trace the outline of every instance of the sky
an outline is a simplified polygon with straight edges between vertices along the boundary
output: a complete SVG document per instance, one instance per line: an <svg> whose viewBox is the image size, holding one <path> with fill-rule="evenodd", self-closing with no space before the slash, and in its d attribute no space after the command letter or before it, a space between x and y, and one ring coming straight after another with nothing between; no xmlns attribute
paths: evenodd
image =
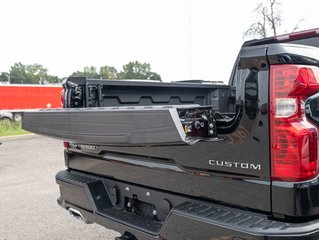
<svg viewBox="0 0 319 240"><path fill-rule="evenodd" d="M27 64L39 63L49 69L49 74L65 77L86 66L94 66L98 68L104 65L113 66L119 69L130 61L137 61L150 63L153 71L159 73L164 81L191 79L198 79L227 82L235 59L241 46L244 41L243 34L254 20L253 12L258 0L225 1L201 0L50 0L11 0L9 1L0 1L0 28L2 33L0 43L0 72L8 71L15 62L21 62ZM281 0L283 21L279 34L291 31L299 20L305 18L300 24L300 30L319 27L319 0L305 0L301 1Z"/></svg>

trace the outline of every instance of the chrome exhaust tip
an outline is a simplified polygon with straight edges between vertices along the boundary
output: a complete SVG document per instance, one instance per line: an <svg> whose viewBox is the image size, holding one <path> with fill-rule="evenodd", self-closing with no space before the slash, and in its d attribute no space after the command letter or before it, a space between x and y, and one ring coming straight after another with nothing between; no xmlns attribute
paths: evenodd
<svg viewBox="0 0 319 240"><path fill-rule="evenodd" d="M72 208L68 208L68 211L71 216L87 224L91 223L90 221L86 220L83 216L80 211L77 210Z"/></svg>

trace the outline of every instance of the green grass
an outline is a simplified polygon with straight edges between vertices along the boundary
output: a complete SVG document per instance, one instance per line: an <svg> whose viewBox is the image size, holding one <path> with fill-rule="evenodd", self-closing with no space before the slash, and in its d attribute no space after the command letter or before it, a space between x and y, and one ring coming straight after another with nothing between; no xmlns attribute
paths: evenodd
<svg viewBox="0 0 319 240"><path fill-rule="evenodd" d="M28 134L29 132L26 131L21 128L21 122L16 122L4 121L0 121L0 137L3 136L12 136L24 134Z"/></svg>

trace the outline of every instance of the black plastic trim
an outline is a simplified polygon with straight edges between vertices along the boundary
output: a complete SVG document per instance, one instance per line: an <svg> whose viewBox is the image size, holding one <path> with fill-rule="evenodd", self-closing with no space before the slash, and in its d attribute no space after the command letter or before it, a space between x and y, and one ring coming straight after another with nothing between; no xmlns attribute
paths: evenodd
<svg viewBox="0 0 319 240"><path fill-rule="evenodd" d="M217 204L179 196L172 194L129 185L115 180L77 172L62 171L56 175L57 182L62 190L66 188L75 188L82 187L91 203L92 209L85 209L74 204L74 199L79 200L79 196L75 195L71 198L65 198L62 191L62 195L59 199L58 203L67 209L71 207L79 210L84 217L88 220L118 231L128 231L135 235L139 239L156 239L160 236L166 239L184 239L188 235L187 239L208 239L215 237L231 236L232 238L253 239L262 239L266 236L270 239L280 239L284 238L291 239L312 239L315 234L318 234L319 224L319 219L308 222L300 223L293 223L271 220L270 216L258 213L232 208ZM120 196L125 195L125 187L131 191L130 194L144 192L149 192L149 201L156 206L156 201L160 198L170 199L172 206L171 210L167 216L161 220L156 220L144 219L128 213L123 214L123 209L119 208L118 204L113 205L109 197L110 195L109 187L115 184L118 188ZM99 206L94 199L94 193L97 189L103 206ZM104 214L99 210L103 208ZM190 223L193 228L188 228Z"/></svg>

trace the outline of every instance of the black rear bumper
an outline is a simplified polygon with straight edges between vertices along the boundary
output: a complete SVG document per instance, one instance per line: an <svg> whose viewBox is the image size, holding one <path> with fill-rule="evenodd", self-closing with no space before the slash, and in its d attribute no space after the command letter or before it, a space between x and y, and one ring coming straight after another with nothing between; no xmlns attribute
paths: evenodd
<svg viewBox="0 0 319 240"><path fill-rule="evenodd" d="M59 204L66 209L72 208L80 212L85 220L94 222L119 232L130 232L138 239L159 239L163 238L168 240L203 239L292 239L319 239L319 219L304 223L289 223L271 220L267 215L236 209L213 203L205 202L190 198L126 183L107 178L103 178L74 171L60 171L55 178L60 186L61 196L58 200ZM137 207L133 209L127 207L135 202ZM135 214L131 213L131 209Z"/></svg>

